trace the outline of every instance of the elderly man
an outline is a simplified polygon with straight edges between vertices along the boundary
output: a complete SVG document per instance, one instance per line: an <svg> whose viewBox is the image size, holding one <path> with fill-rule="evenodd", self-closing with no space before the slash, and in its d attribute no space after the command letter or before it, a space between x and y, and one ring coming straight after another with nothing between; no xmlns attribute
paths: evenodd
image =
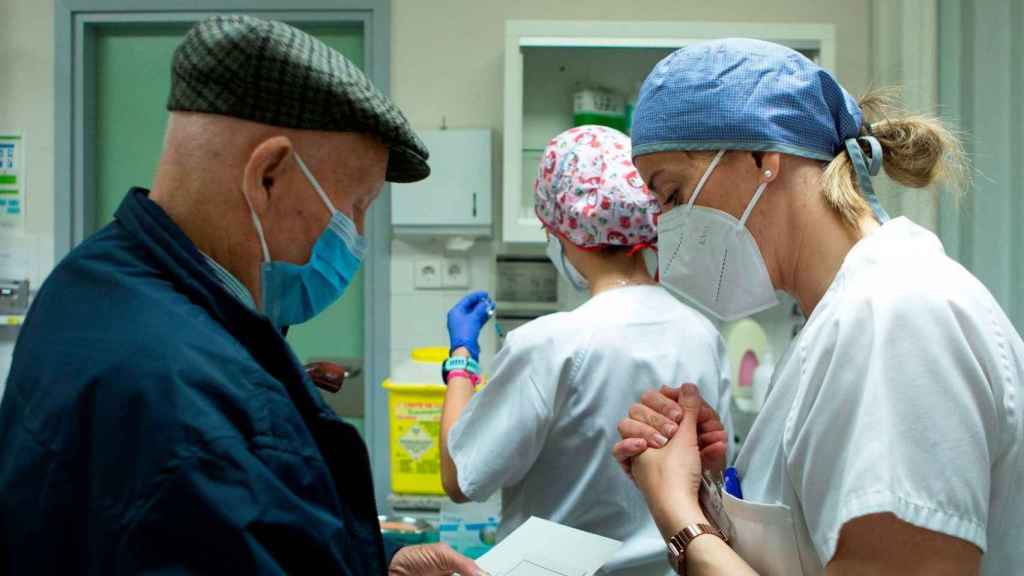
<svg viewBox="0 0 1024 576"><path fill-rule="evenodd" d="M0 572L13 574L166 572L376 574L408 574L477 574L476 564L441 545L403 548L388 563L379 530L366 448L353 428L340 421L321 399L281 334L284 327L308 320L342 295L364 254L363 217L386 180L408 182L428 176L427 152L399 110L341 55L291 26L244 17L217 17L195 26L174 54L166 143L152 190L131 189L112 222L66 256L42 287L19 338L0 418Z"/></svg>

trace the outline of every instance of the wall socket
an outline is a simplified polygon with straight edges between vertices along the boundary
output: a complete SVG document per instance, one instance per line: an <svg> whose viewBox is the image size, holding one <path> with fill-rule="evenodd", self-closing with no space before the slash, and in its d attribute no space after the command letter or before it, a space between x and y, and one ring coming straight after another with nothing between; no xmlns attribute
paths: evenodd
<svg viewBox="0 0 1024 576"><path fill-rule="evenodd" d="M447 257L443 259L441 268L442 274L442 288L469 288L469 260L465 257Z"/></svg>
<svg viewBox="0 0 1024 576"><path fill-rule="evenodd" d="M438 289L442 287L442 259L438 257L415 258L414 284L417 289Z"/></svg>

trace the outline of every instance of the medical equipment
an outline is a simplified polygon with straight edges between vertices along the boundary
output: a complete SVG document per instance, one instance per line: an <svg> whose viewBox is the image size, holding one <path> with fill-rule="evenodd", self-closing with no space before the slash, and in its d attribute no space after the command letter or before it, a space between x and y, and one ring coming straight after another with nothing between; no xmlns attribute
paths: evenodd
<svg viewBox="0 0 1024 576"><path fill-rule="evenodd" d="M448 347L426 347L414 349L408 358L397 365L391 377L383 382L382 386L388 393L391 482L391 490L397 494L444 495L440 472L440 454L439 431L445 391L439 367L448 357Z"/></svg>

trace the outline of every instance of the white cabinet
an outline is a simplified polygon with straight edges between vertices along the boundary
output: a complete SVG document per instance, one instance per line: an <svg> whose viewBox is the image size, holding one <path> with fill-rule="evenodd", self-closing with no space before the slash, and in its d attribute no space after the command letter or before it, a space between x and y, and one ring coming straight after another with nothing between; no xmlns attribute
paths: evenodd
<svg viewBox="0 0 1024 576"><path fill-rule="evenodd" d="M431 175L425 180L409 184L393 184L391 188L392 223L396 234L454 234L466 236L490 236L492 232L492 132L487 129L447 129L418 131L430 153Z"/></svg>
<svg viewBox="0 0 1024 576"><path fill-rule="evenodd" d="M676 49L692 42L713 38L742 36L777 42L801 51L827 68L833 68L835 60L834 26L830 24L765 24L681 22L509 21L506 25L505 86L503 137L502 240L511 243L543 242L545 238L539 221L534 214L533 184L544 147L553 136L573 126L573 93L580 87L597 86L612 90L631 101L639 85L658 61Z"/></svg>

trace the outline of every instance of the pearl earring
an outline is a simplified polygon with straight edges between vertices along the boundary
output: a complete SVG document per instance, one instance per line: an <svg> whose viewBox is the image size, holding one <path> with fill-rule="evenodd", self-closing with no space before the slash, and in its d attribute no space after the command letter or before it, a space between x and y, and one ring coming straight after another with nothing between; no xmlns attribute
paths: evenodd
<svg viewBox="0 0 1024 576"><path fill-rule="evenodd" d="M764 172L764 176L767 178L771 178L773 174L771 170L765 170Z"/></svg>

